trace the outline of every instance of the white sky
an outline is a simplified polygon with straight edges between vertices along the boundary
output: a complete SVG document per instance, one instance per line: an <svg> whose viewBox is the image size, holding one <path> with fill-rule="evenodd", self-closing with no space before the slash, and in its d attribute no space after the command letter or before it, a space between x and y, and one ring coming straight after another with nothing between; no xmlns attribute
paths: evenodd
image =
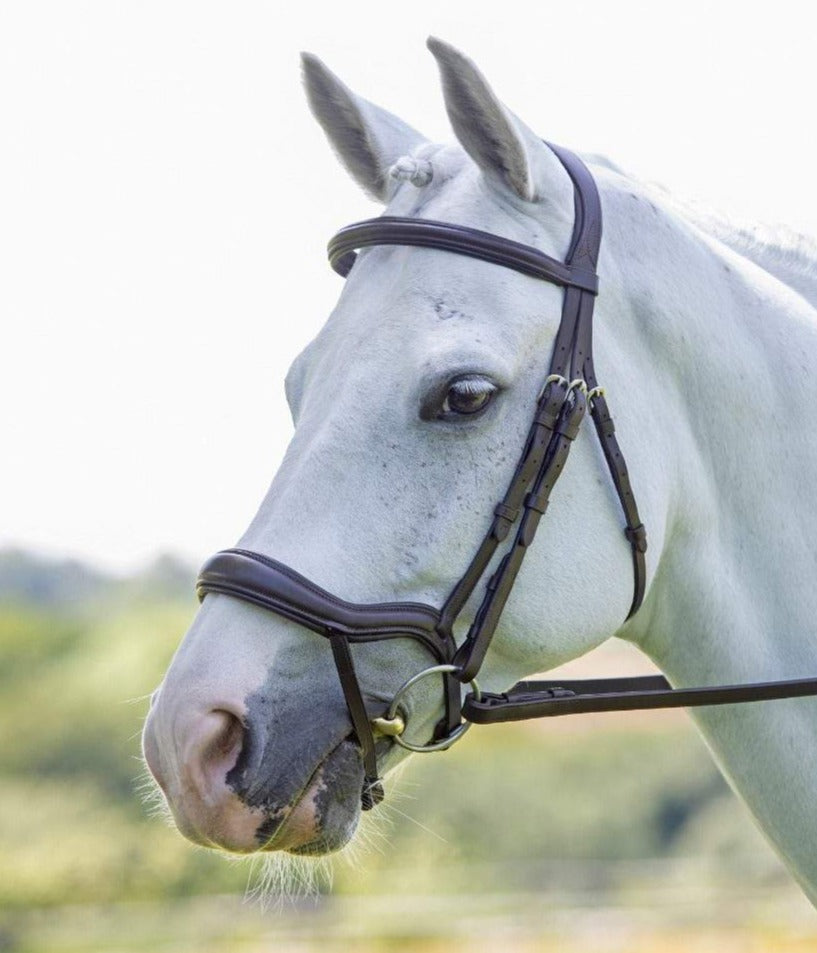
<svg viewBox="0 0 817 953"><path fill-rule="evenodd" d="M423 45L429 32L453 42L476 60L507 104L543 136L572 147L605 153L624 167L747 219L777 220L817 234L814 6L806 3L658 2L548 2L310 3L75 0L3 0L0 17L0 542L84 557L110 568L127 569L166 549L198 560L238 538L261 499L291 434L281 383L290 360L316 332L332 306L341 284L325 263L325 243L336 227L377 212L339 168L307 110L300 88L297 53L305 48L319 55L357 91L397 113L432 138L450 138L432 58Z"/></svg>

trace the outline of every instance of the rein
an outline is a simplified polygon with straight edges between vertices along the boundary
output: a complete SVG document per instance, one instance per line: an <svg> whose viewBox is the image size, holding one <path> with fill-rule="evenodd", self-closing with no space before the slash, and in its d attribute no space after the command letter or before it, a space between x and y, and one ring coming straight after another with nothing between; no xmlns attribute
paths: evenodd
<svg viewBox="0 0 817 953"><path fill-rule="evenodd" d="M513 476L501 501L496 504L489 528L468 567L440 609L418 603L353 604L338 598L278 561L246 549L229 549L216 554L203 566L196 585L200 600L210 592L230 595L269 610L328 638L364 764L363 809L369 809L384 797L377 764L376 736L415 751L427 752L448 749L473 722L483 724L578 713L714 705L817 695L817 678L674 690L663 676L574 681L521 681L505 693L482 694L476 681L507 600L585 415L591 416L624 515L624 533L631 546L634 586L628 619L640 608L646 588L646 537L603 388L596 379L592 351L592 317L598 282L596 272L602 229L601 207L595 182L583 162L570 151L549 143L574 185L574 229L564 263L531 247L479 230L432 220L384 216L342 228L328 244L330 265L344 277L353 269L358 249L378 245L403 245L436 249L484 260L563 287L562 317L531 425ZM354 666L351 643L408 637L423 645L435 662L400 686L387 708L367 706ZM402 737L407 724L400 701L415 683L428 676L441 677L445 712L428 744L415 744ZM456 644L453 626L503 543L506 550L485 584L483 598L463 642ZM460 694L464 683L472 688L463 701Z"/></svg>

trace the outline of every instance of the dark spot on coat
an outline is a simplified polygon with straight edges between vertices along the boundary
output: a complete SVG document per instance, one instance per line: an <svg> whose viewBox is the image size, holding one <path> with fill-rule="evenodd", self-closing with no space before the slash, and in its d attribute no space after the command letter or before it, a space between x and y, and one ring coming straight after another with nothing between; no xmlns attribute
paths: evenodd
<svg viewBox="0 0 817 953"><path fill-rule="evenodd" d="M447 305L442 298L434 299L434 310L441 321L449 320L455 318L468 318L468 315L461 311Z"/></svg>

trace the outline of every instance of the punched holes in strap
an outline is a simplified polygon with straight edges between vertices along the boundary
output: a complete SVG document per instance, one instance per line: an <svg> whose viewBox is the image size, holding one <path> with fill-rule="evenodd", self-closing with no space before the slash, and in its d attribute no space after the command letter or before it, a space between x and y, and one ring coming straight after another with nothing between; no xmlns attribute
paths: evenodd
<svg viewBox="0 0 817 953"><path fill-rule="evenodd" d="M614 422L605 406L604 410L595 415L599 435L604 438L612 437L616 431Z"/></svg>

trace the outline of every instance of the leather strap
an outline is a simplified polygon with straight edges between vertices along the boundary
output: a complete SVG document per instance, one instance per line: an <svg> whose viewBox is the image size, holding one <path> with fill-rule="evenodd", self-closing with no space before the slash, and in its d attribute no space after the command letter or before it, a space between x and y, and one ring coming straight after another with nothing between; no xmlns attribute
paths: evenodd
<svg viewBox="0 0 817 953"><path fill-rule="evenodd" d="M582 391L574 388L564 403L551 440L548 453L542 462L530 493L525 498L523 513L513 544L487 585L485 597L466 638L454 657L454 664L459 666L458 678L463 682L468 682L475 678L483 662L527 550L533 541L539 521L547 508L551 491L563 471L572 442L576 435L585 412L586 402Z"/></svg>
<svg viewBox="0 0 817 953"><path fill-rule="evenodd" d="M342 633L330 629L329 636L333 655L349 713L357 739L361 747L364 767L364 783L361 799L362 810L369 810L383 799L384 791L378 773L375 743L369 716L364 703L354 666L347 637Z"/></svg>
<svg viewBox="0 0 817 953"><path fill-rule="evenodd" d="M614 426L595 376L592 349L592 322L595 296L580 286L565 287L561 320L554 342L548 378L570 376L584 380L592 395L591 403L604 454L626 518L625 533L632 546L634 587L628 618L640 607L646 585L646 534L639 518L624 459L614 435ZM480 668L525 555L548 504L553 486L563 471L570 445L584 416L585 404L581 391L572 392L582 398L574 401L570 411L563 402L560 419L563 424L550 427L549 443L544 455L537 455L535 483L525 499L524 512L512 546L489 581L484 598L466 638L454 657L463 683L473 678ZM601 206L594 180L582 162L568 151L551 145L574 183L574 227L566 262L567 267L596 272L601 238ZM533 458L528 452L530 437L506 496L496 509L497 519L474 559L441 611L441 623L448 632L496 550L497 537L504 538L519 515L519 497L531 484Z"/></svg>
<svg viewBox="0 0 817 953"><path fill-rule="evenodd" d="M625 460L615 435L615 429L602 391L599 387L595 372L592 347L592 328L593 298L579 292L578 313L573 375L584 377L591 395L590 404L591 413L607 464L626 519L625 535L631 545L633 563L634 591L627 619L635 613L642 603L646 588L646 531L640 519L631 486ZM574 185L575 218L573 239L567 257L567 262L580 267L596 270L600 246L602 216L598 191L593 178L586 166L570 151L552 143L547 143L563 164ZM568 290L566 295L575 293Z"/></svg>
<svg viewBox="0 0 817 953"><path fill-rule="evenodd" d="M344 277L348 275L356 259L355 249L379 245L397 245L423 247L453 252L508 267L533 277L543 279L562 286L575 286L595 295L599 289L594 267L589 269L561 262L530 246L476 229L433 220L391 216L381 216L344 227L329 241L328 252L330 263L334 270Z"/></svg>
<svg viewBox="0 0 817 953"><path fill-rule="evenodd" d="M627 620L636 612L642 603L646 587L646 564L645 555L647 548L646 530L641 521L631 486L625 460L615 436L615 426L609 412L604 394L597 392L591 399L591 414L604 455L626 519L625 535L630 543L633 562L634 591L631 605L627 616Z"/></svg>
<svg viewBox="0 0 817 953"><path fill-rule="evenodd" d="M450 634L454 623L485 572L500 543L505 540L518 517L522 507L525 493L546 460L554 430L567 395L567 380L563 378L548 381L544 386L537 404L537 411L527 437L524 449L503 500L496 505L491 526L467 569L448 597L440 613L439 631Z"/></svg>
<svg viewBox="0 0 817 953"><path fill-rule="evenodd" d="M201 600L207 592L228 594L259 606L298 623L323 636L339 631L353 642L373 641L388 638L412 638L422 643L441 664L450 661L453 645L438 633L439 612L432 607L419 603L354 604L336 597L287 566L261 554L241 549L228 549L215 554L202 567L197 582L197 594Z"/></svg>
<svg viewBox="0 0 817 953"><path fill-rule="evenodd" d="M673 689L663 676L641 676L628 678L570 681L522 681L505 693L494 694L484 693L478 702L470 693L464 700L463 717L474 723L487 724L584 713L736 704L817 695L817 678L762 682L724 686L713 686Z"/></svg>

